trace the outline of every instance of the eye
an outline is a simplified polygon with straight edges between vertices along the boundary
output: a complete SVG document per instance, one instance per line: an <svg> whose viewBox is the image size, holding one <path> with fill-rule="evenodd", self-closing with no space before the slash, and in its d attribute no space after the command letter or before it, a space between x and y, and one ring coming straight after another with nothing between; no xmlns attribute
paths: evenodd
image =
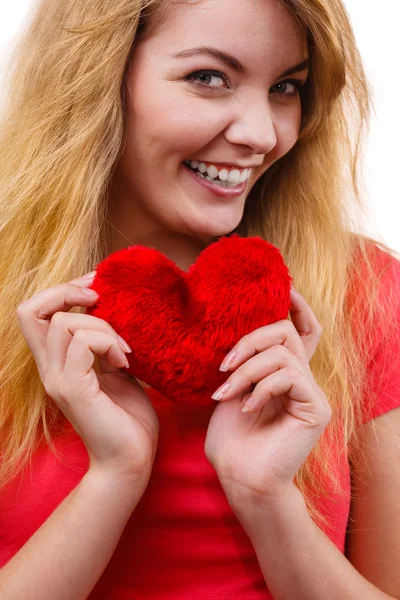
<svg viewBox="0 0 400 600"><path fill-rule="evenodd" d="M231 89L228 77L222 72L214 70L199 70L186 76L184 80L195 86L201 87L210 91L220 90L221 91L227 92ZM272 86L272 88L279 88L274 93L283 96L296 96L304 85L303 81L296 79L288 79ZM226 85L224 87L221 83Z"/></svg>
<svg viewBox="0 0 400 600"><path fill-rule="evenodd" d="M294 79L289 79L274 85L271 89L276 88L281 88L276 92L272 92L280 95L289 96L294 96L298 94L300 90L305 84L300 80ZM291 91L287 92L288 87ZM283 87L283 92L282 90Z"/></svg>
<svg viewBox="0 0 400 600"><path fill-rule="evenodd" d="M219 71L213 70L200 70L190 74L185 77L185 81L186 81L195 86L199 86L205 89L207 88L212 91L214 90L229 91L230 87L229 80L225 74ZM222 86L221 82L228 85L228 88Z"/></svg>

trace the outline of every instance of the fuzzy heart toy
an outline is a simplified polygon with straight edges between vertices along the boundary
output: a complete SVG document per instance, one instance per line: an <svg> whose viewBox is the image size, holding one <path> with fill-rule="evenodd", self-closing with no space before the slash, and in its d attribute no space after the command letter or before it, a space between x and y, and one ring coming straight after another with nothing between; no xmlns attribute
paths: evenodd
<svg viewBox="0 0 400 600"><path fill-rule="evenodd" d="M186 273L158 250L138 245L123 249L110 255L97 266L97 273L91 287L99 293L98 302L86 312L108 322L127 342L133 351L127 355L129 364L127 371L180 406L205 406L214 404L211 395L231 374L218 371L220 364L226 355L243 336L262 326L287 318L290 305L291 276L278 248L258 237L244 238L234 235L223 237L205 249Z"/></svg>

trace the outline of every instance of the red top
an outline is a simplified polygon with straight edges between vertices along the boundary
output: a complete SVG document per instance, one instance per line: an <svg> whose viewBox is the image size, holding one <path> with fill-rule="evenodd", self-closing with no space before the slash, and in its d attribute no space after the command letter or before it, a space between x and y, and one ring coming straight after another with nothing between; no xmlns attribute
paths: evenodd
<svg viewBox="0 0 400 600"><path fill-rule="evenodd" d="M211 600L266 600L271 599L251 543L229 506L213 468L204 455L204 445L208 421L215 406L198 409L178 407L152 389L148 391L160 420L159 445L149 485L127 524L112 558L89 597L90 600L142 600L146 599L169 600ZM88 456L85 446L71 425L55 444L65 457L64 465L43 446L35 455L30 476L16 478L0 495L0 567L4 565L25 543L80 481L88 467ZM377 352L371 368L371 377L381 386L379 400L374 410L373 417L400 406L400 336L388 347L380 348L377 333ZM324 531L339 549L344 552L346 529L349 514L351 485L349 465L345 455L338 476L346 492L344 496L331 495L328 500L321 500L320 507L330 524ZM400 262L396 261L385 280L389 286L395 280L400 287Z"/></svg>

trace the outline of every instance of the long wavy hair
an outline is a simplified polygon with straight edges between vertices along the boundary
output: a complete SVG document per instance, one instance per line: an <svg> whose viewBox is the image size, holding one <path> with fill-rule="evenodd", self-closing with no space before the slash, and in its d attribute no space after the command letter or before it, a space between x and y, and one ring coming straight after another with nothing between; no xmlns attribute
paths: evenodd
<svg viewBox="0 0 400 600"><path fill-rule="evenodd" d="M124 145L125 92L130 59L136 43L180 6L178 1L164 0L40 0L30 14L10 56L4 82L6 91L0 114L0 416L1 444L0 489L19 473L31 459L39 443L45 442L55 453L54 438L64 415L46 394L33 357L21 333L16 315L17 305L43 289L91 271L106 255L105 237L109 187ZM318 385L323 389L333 408L332 420L295 479L315 520L326 522L318 507L318 497L340 491L333 463L343 456L362 455L360 430L367 397L372 408L375 390L369 389L368 366L373 356L372 335L379 325L382 344L390 337L395 294L379 294L380 282L395 252L364 234L366 208L363 198L361 166L371 107L371 95L348 16L341 0L279 0L307 30L311 64L309 79L302 93L302 124L299 138L293 149L273 165L254 186L247 199L243 219L235 232L243 236L260 236L279 247L292 274L296 289L305 296L325 331L310 365ZM387 261L375 262L377 243L381 245Z"/></svg>

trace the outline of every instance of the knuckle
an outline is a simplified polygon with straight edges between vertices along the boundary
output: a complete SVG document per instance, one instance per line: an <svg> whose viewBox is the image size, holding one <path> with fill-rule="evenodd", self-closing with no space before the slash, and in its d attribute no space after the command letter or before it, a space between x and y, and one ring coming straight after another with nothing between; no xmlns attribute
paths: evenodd
<svg viewBox="0 0 400 600"><path fill-rule="evenodd" d="M88 331L84 329L77 329L73 337L79 343L83 344L87 344L89 339Z"/></svg>
<svg viewBox="0 0 400 600"><path fill-rule="evenodd" d="M93 319L95 319L95 321L98 325L100 329L104 331L104 333L109 334L115 339L118 334L117 333L113 327L106 321L105 320L98 317L88 315L88 318Z"/></svg>
<svg viewBox="0 0 400 600"><path fill-rule="evenodd" d="M282 321L281 320L281 324L285 339L286 338L291 337L296 332L297 334L297 331L292 321L286 319Z"/></svg>
<svg viewBox="0 0 400 600"><path fill-rule="evenodd" d="M303 374L302 374L300 370L295 367L291 366L288 366L286 371L289 378L293 380L297 380L302 377Z"/></svg>
<svg viewBox="0 0 400 600"><path fill-rule="evenodd" d="M277 344L271 347L276 355L283 360L285 360L288 358L289 352L284 346L280 344Z"/></svg>
<svg viewBox="0 0 400 600"><path fill-rule="evenodd" d="M16 311L17 316L19 320L23 320L27 315L29 310L29 307L28 300L25 300L17 306Z"/></svg>
<svg viewBox="0 0 400 600"><path fill-rule="evenodd" d="M253 391L253 395L259 394L261 398L262 397L270 393L271 383L270 379L267 377L258 382L255 387Z"/></svg>
<svg viewBox="0 0 400 600"><path fill-rule="evenodd" d="M80 301L82 297L82 291L80 286L73 284L67 283L63 285L62 289L66 299L70 304L79 305Z"/></svg>
<svg viewBox="0 0 400 600"><path fill-rule="evenodd" d="M71 281L69 282L65 282L61 284L60 283L60 287L67 292L72 292L74 293L79 291L80 290L80 286L76 283L72 283Z"/></svg>
<svg viewBox="0 0 400 600"><path fill-rule="evenodd" d="M235 347L236 351L240 351L248 349L251 349L252 344L251 343L251 339L250 334L246 334L238 343Z"/></svg>
<svg viewBox="0 0 400 600"><path fill-rule="evenodd" d="M234 374L234 378L237 384L247 386L251 384L252 380L250 374L244 369L240 370L239 370Z"/></svg>
<svg viewBox="0 0 400 600"><path fill-rule="evenodd" d="M55 312L51 319L51 325L52 325L58 328L64 327L65 322L67 317L67 314L61 311Z"/></svg>

